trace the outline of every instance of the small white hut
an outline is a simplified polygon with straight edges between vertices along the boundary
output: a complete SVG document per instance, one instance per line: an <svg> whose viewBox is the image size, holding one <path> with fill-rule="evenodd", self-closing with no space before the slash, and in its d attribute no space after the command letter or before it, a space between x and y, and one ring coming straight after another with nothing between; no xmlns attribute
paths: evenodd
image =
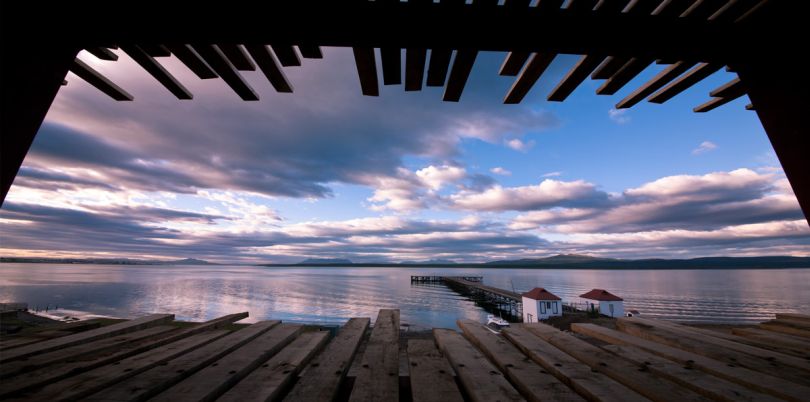
<svg viewBox="0 0 810 402"><path fill-rule="evenodd" d="M584 294L580 295L581 298L588 300L588 310L597 309L600 314L611 317L621 317L625 315L623 303L623 299L603 289L594 289ZM593 301L599 302L597 307Z"/></svg>
<svg viewBox="0 0 810 402"><path fill-rule="evenodd" d="M543 288L535 288L523 294L522 295L523 322L527 323L536 322L547 319L553 316L562 316L562 307L561 298L549 292Z"/></svg>

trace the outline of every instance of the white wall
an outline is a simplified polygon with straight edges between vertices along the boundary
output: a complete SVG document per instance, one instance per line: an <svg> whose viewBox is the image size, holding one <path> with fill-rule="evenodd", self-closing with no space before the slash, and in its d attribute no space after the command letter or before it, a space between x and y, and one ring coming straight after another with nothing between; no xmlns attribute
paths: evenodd
<svg viewBox="0 0 810 402"><path fill-rule="evenodd" d="M623 301L599 301L599 310L600 314L612 317L622 317L626 314L624 312Z"/></svg>
<svg viewBox="0 0 810 402"><path fill-rule="evenodd" d="M522 298L523 306L523 322L536 322L547 319L553 316L562 316L562 306L561 301L540 301L524 297Z"/></svg>

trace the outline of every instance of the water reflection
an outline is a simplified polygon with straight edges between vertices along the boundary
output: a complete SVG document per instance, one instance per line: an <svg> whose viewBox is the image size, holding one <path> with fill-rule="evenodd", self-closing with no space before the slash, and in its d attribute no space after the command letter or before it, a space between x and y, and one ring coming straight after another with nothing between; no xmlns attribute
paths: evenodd
<svg viewBox="0 0 810 402"><path fill-rule="evenodd" d="M126 317L155 312L175 313L178 319L200 321L239 311L250 311L250 322L270 318L293 322L339 324L351 317L375 317L379 308L400 308L402 322L418 328L441 327L453 328L458 318L484 321L486 312L471 301L442 286L410 286L410 275L482 275L486 284L520 292L539 286L547 288L567 301L592 288L605 288L626 299L626 309L639 309L644 316L693 321L756 322L771 318L774 312L806 312L810 307L810 270L634 270L630 271L570 270L391 268L275 268L232 266L147 266L2 264L0 268L0 302L23 301L35 306L56 305L65 308L107 315Z"/></svg>

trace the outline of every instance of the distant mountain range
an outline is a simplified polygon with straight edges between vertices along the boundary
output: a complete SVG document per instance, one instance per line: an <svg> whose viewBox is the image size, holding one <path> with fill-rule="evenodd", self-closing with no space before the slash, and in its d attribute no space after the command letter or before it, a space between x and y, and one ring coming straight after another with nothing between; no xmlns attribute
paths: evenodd
<svg viewBox="0 0 810 402"><path fill-rule="evenodd" d="M161 260L146 260L119 258L50 258L28 257L0 257L0 263L40 263L63 264L93 264L116 265L219 265L204 260L189 258L165 261Z"/></svg>
<svg viewBox="0 0 810 402"><path fill-rule="evenodd" d="M308 259L295 264L260 264L264 266L276 267L293 266L341 266L364 267L413 267L426 266L450 268L544 268L552 269L556 268L573 269L709 269L758 268L768 269L775 268L810 268L810 257L773 256L753 257L705 257L689 259L624 259L604 258L574 254L563 254L549 257L533 259L505 260L492 261L483 263L459 263L443 260L436 260L420 262L386 263L381 262L355 263L345 259Z"/></svg>

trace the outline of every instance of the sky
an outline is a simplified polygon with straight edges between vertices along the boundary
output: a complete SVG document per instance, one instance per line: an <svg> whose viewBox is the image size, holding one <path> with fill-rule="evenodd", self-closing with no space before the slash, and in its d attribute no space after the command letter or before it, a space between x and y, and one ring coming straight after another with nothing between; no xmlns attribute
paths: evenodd
<svg viewBox="0 0 810 402"><path fill-rule="evenodd" d="M692 113L692 108L709 100L708 92L735 77L722 70L663 105L644 102L631 109L616 110L613 105L664 67L654 64L612 97L594 95L602 80L586 80L564 103L546 102L547 95L578 57L559 55L520 105L503 105L502 100L515 78L497 75L504 53L480 53L459 103L442 102L442 87L407 93L401 85L381 86L380 97L363 97L350 49L324 48L324 59L303 59L303 66L283 68L294 88L294 94L277 93L259 71L241 73L262 99L245 103L220 79L200 80L172 56L158 60L195 95L192 101L178 100L119 50L117 62L99 60L83 52L79 57L136 97L133 102L116 102L70 73L58 94L0 212L0 256L132 258L167 259L191 257L226 263L288 263L310 258L345 258L357 262L407 262L437 260L468 262L541 257L571 253L620 258L689 258L705 256L810 255L810 230L756 114L745 110L745 97L705 114Z"/></svg>

